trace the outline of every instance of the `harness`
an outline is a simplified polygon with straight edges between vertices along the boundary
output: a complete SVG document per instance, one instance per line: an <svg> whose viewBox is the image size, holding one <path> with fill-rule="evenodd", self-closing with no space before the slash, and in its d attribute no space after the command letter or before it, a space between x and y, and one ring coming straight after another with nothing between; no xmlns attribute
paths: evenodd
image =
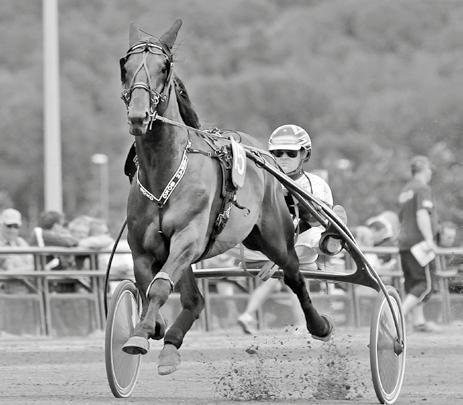
<svg viewBox="0 0 463 405"><path fill-rule="evenodd" d="M134 90L138 88L148 92L150 102L148 131L152 128L154 121L158 120L171 125L184 128L189 131L193 131L201 137L209 147L210 151L192 148L190 138L185 147L181 161L177 169L159 196L156 196L145 187L140 180L138 169L135 175L138 188L143 195L158 206L159 224L159 233L165 237L162 230L163 208L182 179L188 167L188 153L198 153L217 160L222 174L221 203L205 250L199 259L205 257L214 243L217 236L223 231L230 216L232 205L248 211L245 215L249 215L249 209L241 206L237 203L236 196L237 188L233 183L231 176L231 170L233 162L233 157L230 144L231 140L220 131L216 129L206 131L197 129L169 119L159 114L158 109L159 102L167 102L173 69L172 54L167 47L146 41L135 45L129 49L125 57L121 59L121 70L130 55L142 53L143 57L132 78L128 87L122 90L121 97L128 108ZM148 54L163 55L169 64L169 71L160 93L155 89L151 80L146 58ZM144 71L147 77L147 82L135 81L139 71ZM217 144L218 139L224 141L222 145ZM134 162L138 168L138 162L135 155Z"/></svg>
<svg viewBox="0 0 463 405"><path fill-rule="evenodd" d="M211 149L211 151L207 151L200 149L192 148L190 139L188 142L183 153L182 159L176 171L167 184L158 198L146 188L139 179L138 170L135 175L138 188L143 195L158 206L159 222L160 229L158 232L164 235L162 231L162 209L182 179L186 171L188 163L188 154L200 154L212 159L216 159L221 170L222 184L220 196L221 198L221 203L205 250L202 254L198 261L207 255L214 243L217 237L224 229L229 219L231 211L232 205L239 209L246 210L245 217L249 214L250 210L237 202L236 193L238 189L233 183L231 174L231 170L233 163L233 156L231 150L229 138L216 128L208 131L201 131L212 136L203 138ZM220 146L216 144L218 139L224 140L224 144ZM137 158L133 162L138 165Z"/></svg>
<svg viewBox="0 0 463 405"><path fill-rule="evenodd" d="M224 229L229 219L232 206L233 205L239 209L245 210L245 217L251 212L248 208L242 206L237 202L236 193L238 189L234 184L232 180L231 170L233 163L233 157L230 146L229 139L223 135L223 133L216 129L213 129L208 132L217 138L210 137L205 139L212 149L212 153L197 149L189 148L189 153L199 153L211 158L216 159L221 170L222 179L221 196L221 204L205 249L198 261L202 260L208 253L212 247L217 237ZM223 146L219 146L215 143L217 139L222 139L226 142Z"/></svg>

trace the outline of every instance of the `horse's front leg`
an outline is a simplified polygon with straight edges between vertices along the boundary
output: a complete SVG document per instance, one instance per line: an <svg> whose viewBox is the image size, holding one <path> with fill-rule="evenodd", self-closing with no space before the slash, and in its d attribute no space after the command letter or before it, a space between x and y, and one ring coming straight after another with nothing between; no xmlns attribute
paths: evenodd
<svg viewBox="0 0 463 405"><path fill-rule="evenodd" d="M176 234L171 238L169 255L165 263L150 285L148 295L150 301L148 313L151 307L158 309L166 301L174 286L178 284L181 295L182 311L166 334L163 348L159 356L158 367L158 372L163 375L171 373L177 369L180 363L180 358L178 350L182 343L185 335L199 315L204 305L204 300L197 287L191 267L193 260L199 256L204 248L204 239L198 237L197 226L191 222L189 226Z"/></svg>
<svg viewBox="0 0 463 405"><path fill-rule="evenodd" d="M148 339L153 339L158 340L164 337L166 327L165 322L159 311L160 306L151 305L146 293L153 279L153 273L157 273L159 269L153 261L152 255L140 255L134 259L134 265L136 281L142 300L143 308L141 316L141 320L136 326L132 335L123 346L123 351L129 354L146 354L149 349L149 343Z"/></svg>
<svg viewBox="0 0 463 405"><path fill-rule="evenodd" d="M182 311L166 335L165 344L158 363L158 370L160 374L169 374L177 369L180 362L178 351L184 336L198 317L204 305L204 301L196 285L191 268L191 262L201 254L204 243L204 239L199 238L194 224L190 223L189 227L173 235L170 241L170 250L166 261L160 269L153 269L148 256L139 256L135 261L137 285L148 301L148 306L142 320L136 327L133 335L126 343L123 349L128 353L133 354L146 353L149 347L148 338L159 338L158 332L163 332L159 310L165 304L175 285L179 283L181 293Z"/></svg>
<svg viewBox="0 0 463 405"><path fill-rule="evenodd" d="M189 266L184 272L177 285L180 292L180 298L182 310L174 322L166 332L164 340L164 346L159 356L158 367L159 374L164 375L170 374L176 370L180 363L180 357L178 350L183 342L183 338L191 328L195 320L199 318L200 314L204 307L204 299L197 285L192 268Z"/></svg>

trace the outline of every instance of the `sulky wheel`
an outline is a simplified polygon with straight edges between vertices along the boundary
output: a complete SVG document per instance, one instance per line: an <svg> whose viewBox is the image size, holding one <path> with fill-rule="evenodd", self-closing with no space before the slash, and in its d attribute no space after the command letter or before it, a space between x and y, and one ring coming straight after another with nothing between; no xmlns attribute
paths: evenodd
<svg viewBox="0 0 463 405"><path fill-rule="evenodd" d="M390 306L384 294L380 293L373 312L371 321L370 340L370 363L374 388L379 401L384 404L393 404L397 399L400 393L403 381L405 368L406 349L405 332L405 321L402 309L400 297L397 291L392 287L388 286L387 289L394 313L396 316L400 333L398 334Z"/></svg>
<svg viewBox="0 0 463 405"><path fill-rule="evenodd" d="M128 280L123 280L118 285L112 297L107 319L105 335L105 358L107 378L113 395L118 398L124 398L130 396L136 384L141 362L141 355L128 355L122 351L122 346L131 335L136 324L140 321L141 304L137 288L133 282Z"/></svg>

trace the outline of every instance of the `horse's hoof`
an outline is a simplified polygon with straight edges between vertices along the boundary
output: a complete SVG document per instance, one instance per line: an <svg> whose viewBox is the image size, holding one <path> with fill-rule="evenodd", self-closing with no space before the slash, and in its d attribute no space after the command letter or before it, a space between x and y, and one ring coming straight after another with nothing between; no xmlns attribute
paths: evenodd
<svg viewBox="0 0 463 405"><path fill-rule="evenodd" d="M147 354L149 350L149 342L146 338L138 336L131 336L123 346L122 349L125 353L132 355Z"/></svg>
<svg viewBox="0 0 463 405"><path fill-rule="evenodd" d="M319 336L312 334L311 333L312 338L325 342L329 341L333 333L334 329L334 324L332 320L326 315L321 315L321 317L325 319L326 324L329 330L328 331L324 336Z"/></svg>
<svg viewBox="0 0 463 405"><path fill-rule="evenodd" d="M177 370L180 364L180 356L177 349L174 345L170 344L165 344L159 356L158 363L158 375L167 375L172 373Z"/></svg>

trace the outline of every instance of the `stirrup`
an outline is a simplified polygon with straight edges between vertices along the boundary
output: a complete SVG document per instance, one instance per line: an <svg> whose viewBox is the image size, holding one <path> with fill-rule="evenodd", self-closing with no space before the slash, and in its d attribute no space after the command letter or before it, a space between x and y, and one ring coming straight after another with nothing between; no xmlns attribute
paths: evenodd
<svg viewBox="0 0 463 405"><path fill-rule="evenodd" d="M324 232L321 239L319 243L319 247L321 251L325 254L329 256L333 256L341 252L344 248L344 241L340 238L339 233L329 232ZM329 242L331 238L338 239L336 240L341 240L340 248L335 251L330 250L328 247Z"/></svg>

